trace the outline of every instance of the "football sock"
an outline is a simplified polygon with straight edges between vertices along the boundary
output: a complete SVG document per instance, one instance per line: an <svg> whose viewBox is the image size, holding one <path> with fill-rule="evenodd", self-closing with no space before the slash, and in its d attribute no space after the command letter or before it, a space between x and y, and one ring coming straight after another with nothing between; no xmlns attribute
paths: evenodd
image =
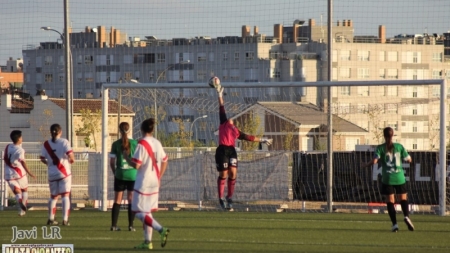
<svg viewBox="0 0 450 253"><path fill-rule="evenodd" d="M151 213L138 213L136 214L136 218L137 218L146 225L149 226L158 231L160 231L162 230L162 226L155 220L153 218Z"/></svg>
<svg viewBox="0 0 450 253"><path fill-rule="evenodd" d="M62 209L63 217L63 221L68 221L70 209L70 201L69 196L65 196L63 197L62 198Z"/></svg>
<svg viewBox="0 0 450 253"><path fill-rule="evenodd" d="M223 196L225 186L225 182L226 178L222 178L219 176L217 180L218 190L218 195L219 199L224 197Z"/></svg>
<svg viewBox="0 0 450 253"><path fill-rule="evenodd" d="M19 193L15 195L15 198L17 203L17 207L20 212L22 210L19 203L23 202L22 201L22 193Z"/></svg>
<svg viewBox="0 0 450 253"><path fill-rule="evenodd" d="M28 193L27 191L23 191L22 194L22 203L26 206L27 206L28 198Z"/></svg>
<svg viewBox="0 0 450 253"><path fill-rule="evenodd" d="M55 217L56 209L57 198L53 199L54 198L50 198L48 202L49 217L50 218L48 219L53 221Z"/></svg>
<svg viewBox="0 0 450 253"><path fill-rule="evenodd" d="M144 224L144 240L147 242L151 242L152 237L152 233L153 229L152 227Z"/></svg>
<svg viewBox="0 0 450 253"><path fill-rule="evenodd" d="M114 228L115 226L116 228L118 219L119 215L120 209L120 204L116 203L114 203L112 209L112 223L111 223Z"/></svg>
<svg viewBox="0 0 450 253"><path fill-rule="evenodd" d="M235 187L236 181L236 179L232 179L228 178L227 184L228 188L228 191L227 198L230 198L231 199L233 195Z"/></svg>
<svg viewBox="0 0 450 253"><path fill-rule="evenodd" d="M401 200L400 202L403 213L405 217L408 217L409 215L409 209L408 200Z"/></svg>
<svg viewBox="0 0 450 253"><path fill-rule="evenodd" d="M133 227L133 222L135 217L135 213L132 210L132 205L130 204L128 204L128 223L130 227ZM116 222L117 224L117 220L116 218Z"/></svg>
<svg viewBox="0 0 450 253"><path fill-rule="evenodd" d="M394 205L394 203L388 202L387 205L388 214L389 214L391 220L393 225L397 224L396 215L396 211Z"/></svg>

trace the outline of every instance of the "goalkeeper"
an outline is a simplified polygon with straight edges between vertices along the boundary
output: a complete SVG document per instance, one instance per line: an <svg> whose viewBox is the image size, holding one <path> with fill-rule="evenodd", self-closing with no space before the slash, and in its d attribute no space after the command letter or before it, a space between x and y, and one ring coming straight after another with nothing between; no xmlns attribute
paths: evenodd
<svg viewBox="0 0 450 253"><path fill-rule="evenodd" d="M232 119L227 119L224 107L223 94L224 89L220 84L216 84L215 87L218 93L220 123L219 130L219 145L216 151L215 156L216 166L219 173L219 176L217 180L219 203L222 208L232 210L232 198L236 182L237 174L237 154L235 148L235 143L236 139L264 143L268 145L272 145L272 139L264 137L259 138L251 135L248 135L240 131L234 124ZM225 182L228 177L227 185L228 189L226 200L224 197Z"/></svg>

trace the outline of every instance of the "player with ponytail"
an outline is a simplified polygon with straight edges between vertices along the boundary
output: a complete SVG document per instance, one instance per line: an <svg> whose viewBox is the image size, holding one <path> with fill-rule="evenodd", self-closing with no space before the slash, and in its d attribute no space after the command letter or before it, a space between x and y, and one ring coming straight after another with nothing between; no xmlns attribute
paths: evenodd
<svg viewBox="0 0 450 253"><path fill-rule="evenodd" d="M48 218L47 225L58 225L58 223L55 219L56 205L58 198L61 194L63 218L62 224L65 226L69 226L70 199L69 197L71 189L71 164L75 162L73 151L68 140L61 137L62 133L61 126L58 124L53 124L50 128L51 139L45 141L42 149L40 158L42 163L46 164L48 167L48 177L50 192L50 198L48 202Z"/></svg>
<svg viewBox="0 0 450 253"><path fill-rule="evenodd" d="M117 225L119 213L124 191L127 190L128 210L128 231L135 231L133 226L134 216L135 216L131 209L134 185L136 177L137 171L128 164L124 156L130 157L133 155L137 145L137 141L130 138L131 134L129 122L121 122L119 125L120 139L113 143L110 154L110 166L114 176L114 185L115 197L111 217L111 231L119 231L120 229Z"/></svg>
<svg viewBox="0 0 450 253"><path fill-rule="evenodd" d="M383 135L385 140L385 144L378 145L375 151L374 158L369 162L363 165L363 167L367 167L376 164L380 161L382 169L382 177L381 194L386 195L386 202L388 213L392 222L392 232L397 232L399 229L396 218L396 212L394 204L395 202L395 193L400 201L401 208L404 215L404 221L410 231L414 231L414 227L409 215L409 207L407 197L406 181L402 164L404 162L411 163L412 159L406 150L401 144L393 142L394 131L390 126L383 129Z"/></svg>

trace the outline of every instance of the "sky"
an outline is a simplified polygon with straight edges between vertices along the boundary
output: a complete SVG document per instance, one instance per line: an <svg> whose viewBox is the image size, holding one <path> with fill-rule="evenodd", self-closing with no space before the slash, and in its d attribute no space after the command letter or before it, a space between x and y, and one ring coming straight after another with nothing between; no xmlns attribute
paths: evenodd
<svg viewBox="0 0 450 253"><path fill-rule="evenodd" d="M315 19L316 23L326 25L327 15L327 0L184 0L69 0L69 16L74 33L83 31L85 26L95 27L102 24L108 28L112 26L125 32L130 36L143 38L150 35L163 39L202 36L240 36L242 25L258 26L261 34L273 35L273 24L291 25L294 20L298 19L302 20ZM333 20L353 19L356 35L377 35L378 26L382 24L386 26L387 36L391 37L398 34L436 33L441 34L450 30L450 0L333 0ZM43 26L49 26L62 32L64 27L63 0L2 0L0 11L0 65L4 65L9 57L22 58L21 50L28 45L37 45L43 41L56 41L58 34L39 30Z"/></svg>

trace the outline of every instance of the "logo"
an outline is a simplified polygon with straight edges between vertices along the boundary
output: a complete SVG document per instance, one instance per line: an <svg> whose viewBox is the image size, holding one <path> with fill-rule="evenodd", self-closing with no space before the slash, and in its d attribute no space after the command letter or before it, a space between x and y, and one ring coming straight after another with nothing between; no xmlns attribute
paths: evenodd
<svg viewBox="0 0 450 253"><path fill-rule="evenodd" d="M74 252L74 249L73 244L3 244L2 247L2 253L45 253L49 252L62 253L70 253Z"/></svg>

